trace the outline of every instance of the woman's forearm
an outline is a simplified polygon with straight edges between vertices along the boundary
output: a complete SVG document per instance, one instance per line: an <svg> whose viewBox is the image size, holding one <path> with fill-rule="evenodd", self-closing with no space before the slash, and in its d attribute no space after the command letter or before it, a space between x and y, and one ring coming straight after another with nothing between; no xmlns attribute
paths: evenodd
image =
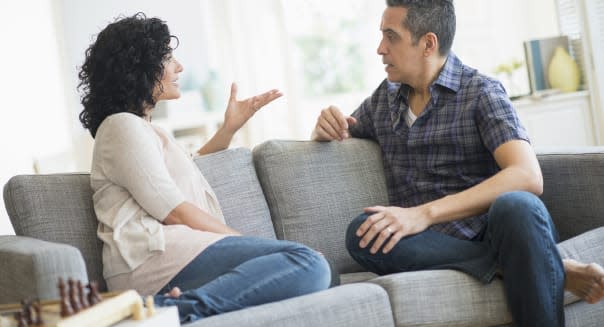
<svg viewBox="0 0 604 327"><path fill-rule="evenodd" d="M234 134L227 131L223 128L220 128L208 142L196 152L200 155L203 155L212 153L223 150L228 148L230 144Z"/></svg>
<svg viewBox="0 0 604 327"><path fill-rule="evenodd" d="M211 215L188 202L183 202L171 211L168 216L164 219L164 223L169 225L178 224L186 225L194 229L222 234L240 235L239 232L227 226Z"/></svg>

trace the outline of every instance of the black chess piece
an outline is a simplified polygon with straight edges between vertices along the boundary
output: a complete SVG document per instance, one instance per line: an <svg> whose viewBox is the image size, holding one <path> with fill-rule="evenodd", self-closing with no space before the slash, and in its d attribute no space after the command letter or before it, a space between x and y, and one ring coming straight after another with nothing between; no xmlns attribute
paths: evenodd
<svg viewBox="0 0 604 327"><path fill-rule="evenodd" d="M42 326L44 325L44 321L41 314L41 304L39 299L35 299L32 304L35 312L36 319L34 320L34 324L37 326Z"/></svg>
<svg viewBox="0 0 604 327"><path fill-rule="evenodd" d="M69 278L68 281L68 285L69 303L70 303L74 313L80 312L81 308L81 307L79 303L79 298L77 294L77 288L73 279Z"/></svg>
<svg viewBox="0 0 604 327"><path fill-rule="evenodd" d="M89 288L88 299L89 305L92 306L96 304L101 301L102 301L102 297L101 296L98 292L98 287L96 282L91 280L87 286L88 290Z"/></svg>
<svg viewBox="0 0 604 327"><path fill-rule="evenodd" d="M76 284L77 286L78 295L79 299L79 302L81 309L85 309L89 307L90 305L87 299L84 288L81 281L79 279Z"/></svg>
<svg viewBox="0 0 604 327"><path fill-rule="evenodd" d="M26 320L22 311L21 312L17 312L14 314L14 318L18 325L17 327L28 327L28 324Z"/></svg>
<svg viewBox="0 0 604 327"><path fill-rule="evenodd" d="M31 301L26 300L22 300L21 303L22 316L27 323L28 325L33 323L32 314L33 316L32 305Z"/></svg>
<svg viewBox="0 0 604 327"><path fill-rule="evenodd" d="M59 290L60 298L60 306L61 308L60 313L61 317L67 317L73 315L73 310L67 296L65 288L65 284L62 278L59 278L58 286Z"/></svg>
<svg viewBox="0 0 604 327"><path fill-rule="evenodd" d="M65 297L65 285L64 280L60 277L59 276L58 285L57 285L59 292L59 294L61 298Z"/></svg>

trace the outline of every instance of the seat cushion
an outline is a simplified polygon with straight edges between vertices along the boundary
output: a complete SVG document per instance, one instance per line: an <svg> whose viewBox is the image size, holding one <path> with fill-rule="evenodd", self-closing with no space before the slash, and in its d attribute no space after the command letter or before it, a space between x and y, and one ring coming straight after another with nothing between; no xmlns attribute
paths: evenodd
<svg viewBox="0 0 604 327"><path fill-rule="evenodd" d="M376 143L359 139L349 139L341 142L281 141L268 141L256 147L253 152L255 166L268 203L278 238L297 241L323 252L340 273L346 273L360 271L360 266L350 257L345 248L345 231L350 221L361 213L364 207L374 205L386 205L388 201L380 150Z"/></svg>
<svg viewBox="0 0 604 327"><path fill-rule="evenodd" d="M271 221L269 209L255 171L250 150L243 148L237 148L222 151L207 155L195 157L194 161L213 189L221 206L226 221L228 225L246 235L270 238L276 238L274 229Z"/></svg>
<svg viewBox="0 0 604 327"><path fill-rule="evenodd" d="M392 314L386 292L378 286L370 284L354 284L341 286L323 291L272 303L266 304L203 319L191 324L183 325L189 327L235 326L258 327L313 327L317 326L350 327L359 327L378 326L383 327L394 326Z"/></svg>
<svg viewBox="0 0 604 327"><path fill-rule="evenodd" d="M369 281L383 287L388 293L397 326L425 325L434 326L490 326L503 324L511 322L511 316L507 310L503 289L503 285L500 280L496 280L489 284L484 285L472 277L461 272L450 270L435 270L431 271L408 272L389 275L376 278Z"/></svg>
<svg viewBox="0 0 604 327"><path fill-rule="evenodd" d="M484 285L474 278L461 272L450 270L433 270L401 273L378 277L367 282L379 284L388 292L397 326L418 325L424 324L432 326L490 326L512 323L511 316L508 311L502 281L497 278L490 284ZM585 262L595 262L604 266L604 227L602 227L574 237L558 244L558 248L563 258L572 258ZM573 321L580 322L576 312L582 312L591 316L590 321L595 317L604 317L604 313L599 313L588 306L581 305L582 301L570 292L566 292L564 297L565 311L569 314L573 313ZM604 302L595 306L599 308L604 307Z"/></svg>

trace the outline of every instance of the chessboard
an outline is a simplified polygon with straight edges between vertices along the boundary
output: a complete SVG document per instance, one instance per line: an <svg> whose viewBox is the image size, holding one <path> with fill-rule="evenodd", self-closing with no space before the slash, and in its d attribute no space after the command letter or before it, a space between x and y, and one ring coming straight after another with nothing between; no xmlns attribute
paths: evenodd
<svg viewBox="0 0 604 327"><path fill-rule="evenodd" d="M0 305L0 327L54 327L111 326L121 321L128 320L151 320L157 313L150 296L145 302L147 308L144 308L142 298L136 291L132 290L121 292L98 293L94 282L85 286L70 280L65 284L61 279L58 284L60 299L43 301L35 300L24 300L17 304ZM165 310L161 309L164 316L163 320L169 321L173 320L171 316L176 317L176 326L178 326L178 316L176 310ZM174 311L175 314L165 312Z"/></svg>

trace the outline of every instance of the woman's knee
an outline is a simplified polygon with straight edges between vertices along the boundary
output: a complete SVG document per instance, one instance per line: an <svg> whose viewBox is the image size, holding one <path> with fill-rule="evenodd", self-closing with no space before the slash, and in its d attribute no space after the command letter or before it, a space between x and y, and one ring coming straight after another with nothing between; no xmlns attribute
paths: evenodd
<svg viewBox="0 0 604 327"><path fill-rule="evenodd" d="M301 267L302 274L306 276L302 277L303 281L301 286L305 286L307 287L302 287L301 292L305 294L326 289L330 286L331 278L331 269L329 264L322 254L305 246L300 244L298 247L290 252L301 259L298 263Z"/></svg>

